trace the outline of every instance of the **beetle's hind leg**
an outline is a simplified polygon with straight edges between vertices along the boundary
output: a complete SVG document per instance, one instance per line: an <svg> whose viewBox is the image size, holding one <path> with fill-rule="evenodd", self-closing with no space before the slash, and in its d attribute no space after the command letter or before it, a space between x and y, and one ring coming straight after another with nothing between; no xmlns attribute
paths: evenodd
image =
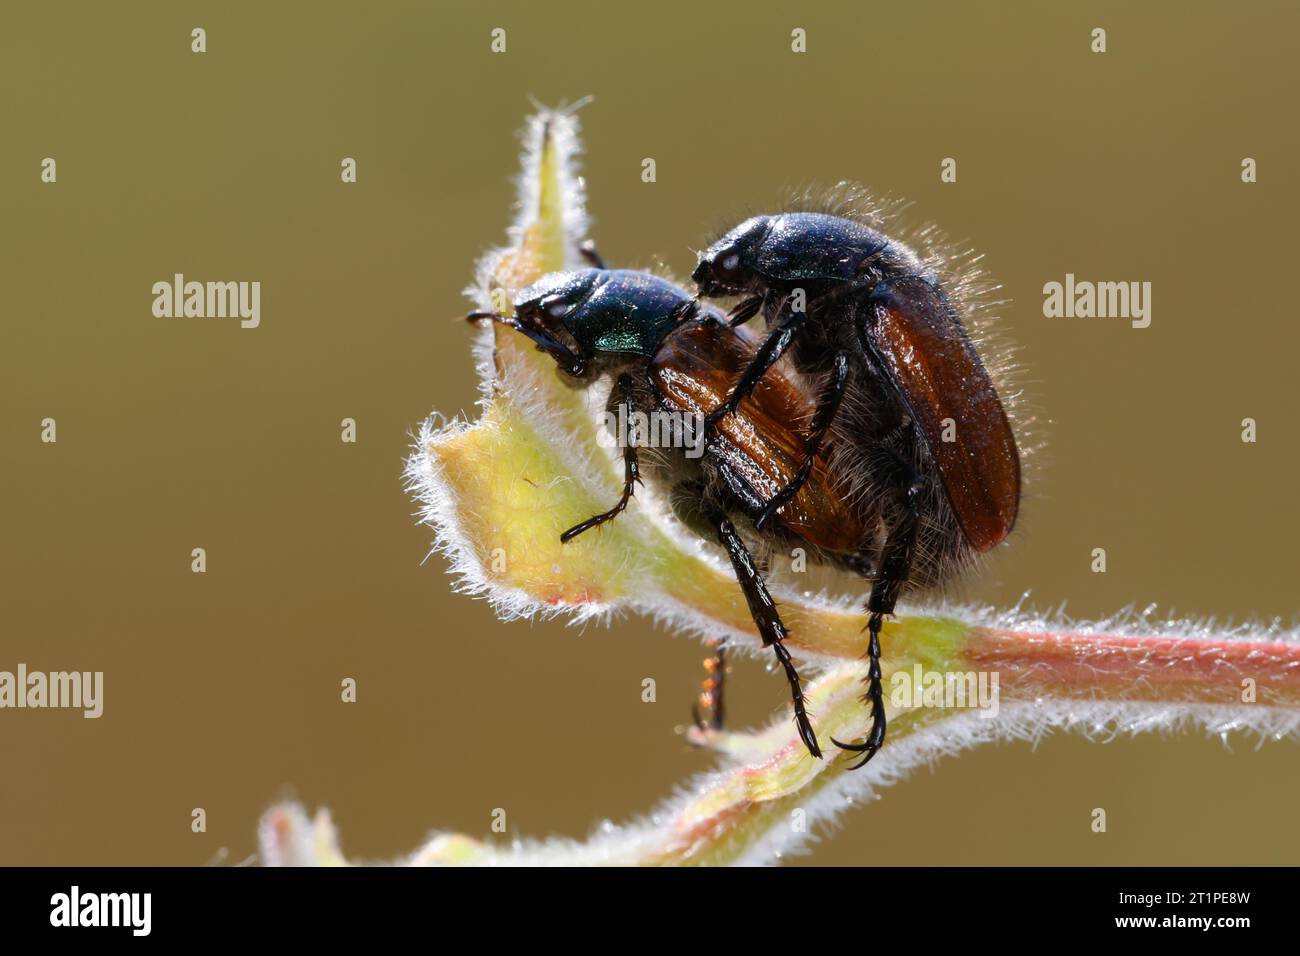
<svg viewBox="0 0 1300 956"><path fill-rule="evenodd" d="M560 538L561 543L567 543L579 535L616 517L626 508L634 493L635 485L641 483L637 445L638 436L634 430L627 435L620 437L625 439L623 454L625 472L622 492L619 500L610 510L593 516L563 532ZM611 394L610 405L616 407L621 405L626 413L621 419L629 423L629 428L634 429L634 402L632 395L632 380L630 375L625 374L618 379Z"/></svg>
<svg viewBox="0 0 1300 956"><path fill-rule="evenodd" d="M795 718L801 740L812 756L820 758L822 754L809 718L798 672L784 641L789 632L781 620L774 601L769 593L752 555L739 536L731 521L721 511L714 511L708 515L719 540L727 552L755 623L765 646L771 647L783 669L791 690Z"/></svg>
<svg viewBox="0 0 1300 956"><path fill-rule="evenodd" d="M847 352L838 351L833 358L830 381L818 400L809 435L805 444L805 456L795 477L778 491L766 504L755 526L761 531L777 512L794 498L809 476L826 434L833 422L844 396L849 372L849 357Z"/></svg>
<svg viewBox="0 0 1300 956"><path fill-rule="evenodd" d="M725 645L720 638L716 643L714 654L703 663L708 675L704 681L698 703L692 709L695 726L702 731L718 731L723 728L725 717L724 697L726 668ZM701 714L708 714L707 722Z"/></svg>
<svg viewBox="0 0 1300 956"><path fill-rule="evenodd" d="M867 690L863 701L870 706L872 723L866 739L862 743L846 744L832 738L833 743L841 749L864 755L862 760L849 769L859 769L872 759L884 744L887 728L887 720L883 698L880 635L884 617L893 614L900 591L908 579L919 528L919 503L928 483L911 465L900 458L898 464L904 480L902 516L887 536L867 603L869 640Z"/></svg>

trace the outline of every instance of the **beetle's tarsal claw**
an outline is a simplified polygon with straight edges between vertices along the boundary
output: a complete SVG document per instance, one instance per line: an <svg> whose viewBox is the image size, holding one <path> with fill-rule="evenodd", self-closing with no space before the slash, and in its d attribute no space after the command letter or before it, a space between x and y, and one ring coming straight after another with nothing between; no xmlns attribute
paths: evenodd
<svg viewBox="0 0 1300 956"><path fill-rule="evenodd" d="M866 754L866 756L858 763L848 768L849 771L859 770L863 767L875 756L878 751L875 749L870 749Z"/></svg>
<svg viewBox="0 0 1300 956"><path fill-rule="evenodd" d="M801 717L797 717L796 722L800 736L806 748L813 757L818 759L822 759L823 755L813 730L809 722Z"/></svg>
<svg viewBox="0 0 1300 956"><path fill-rule="evenodd" d="M861 744L847 744L832 738L832 742L843 751L855 754L866 754L861 761L847 768L850 771L859 769L867 764L876 754L880 748L865 742Z"/></svg>

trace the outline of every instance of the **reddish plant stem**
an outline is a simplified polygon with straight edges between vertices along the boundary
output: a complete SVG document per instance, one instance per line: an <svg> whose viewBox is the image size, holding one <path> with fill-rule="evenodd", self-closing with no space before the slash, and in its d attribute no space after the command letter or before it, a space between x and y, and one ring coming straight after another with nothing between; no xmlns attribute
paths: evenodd
<svg viewBox="0 0 1300 956"><path fill-rule="evenodd" d="M1300 643L1288 642L1075 633L1030 633L994 628L976 628L972 633L961 657L972 670L998 671L1002 694L1009 699L1032 699L1039 696L1118 700L1192 701L1230 705L1246 703L1247 679L1253 680L1256 702L1262 706L1300 707Z"/></svg>

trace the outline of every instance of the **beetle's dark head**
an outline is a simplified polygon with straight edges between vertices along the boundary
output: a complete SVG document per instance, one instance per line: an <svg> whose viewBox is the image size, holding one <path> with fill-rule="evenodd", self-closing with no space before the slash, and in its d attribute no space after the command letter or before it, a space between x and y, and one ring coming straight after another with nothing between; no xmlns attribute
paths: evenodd
<svg viewBox="0 0 1300 956"><path fill-rule="evenodd" d="M694 312L694 301L684 290L651 274L627 270L587 269L547 274L517 294L514 303L514 317L476 311L469 316L471 320L489 318L510 326L528 337L555 359L561 371L573 378L589 380L599 373L636 360L648 360L671 329Z"/></svg>
<svg viewBox="0 0 1300 956"><path fill-rule="evenodd" d="M514 301L515 318L531 327L574 338L573 318L581 314L582 306L603 281L604 273L596 269L549 273L519 292Z"/></svg>
<svg viewBox="0 0 1300 956"><path fill-rule="evenodd" d="M763 215L747 219L714 243L701 255L692 277L702 297L714 297L741 294L753 288L758 278L755 271L758 251L771 226L772 217Z"/></svg>
<svg viewBox="0 0 1300 956"><path fill-rule="evenodd" d="M526 336L555 360L560 370L573 378L583 378L588 373L590 356L579 338L573 334L570 325L571 318L602 282L602 270L588 269L579 271L550 273L518 293L513 304L514 315L504 315L495 311L472 311L465 317L471 322L491 320L512 328Z"/></svg>

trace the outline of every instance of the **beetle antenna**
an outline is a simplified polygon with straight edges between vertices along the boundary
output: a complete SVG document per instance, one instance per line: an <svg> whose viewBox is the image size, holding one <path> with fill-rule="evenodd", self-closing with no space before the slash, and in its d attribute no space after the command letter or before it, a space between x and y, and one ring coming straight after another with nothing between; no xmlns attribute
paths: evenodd
<svg viewBox="0 0 1300 956"><path fill-rule="evenodd" d="M511 324L514 320L497 312L488 310L475 310L464 316L465 320L471 323L474 323L485 320L489 320L506 324Z"/></svg>

